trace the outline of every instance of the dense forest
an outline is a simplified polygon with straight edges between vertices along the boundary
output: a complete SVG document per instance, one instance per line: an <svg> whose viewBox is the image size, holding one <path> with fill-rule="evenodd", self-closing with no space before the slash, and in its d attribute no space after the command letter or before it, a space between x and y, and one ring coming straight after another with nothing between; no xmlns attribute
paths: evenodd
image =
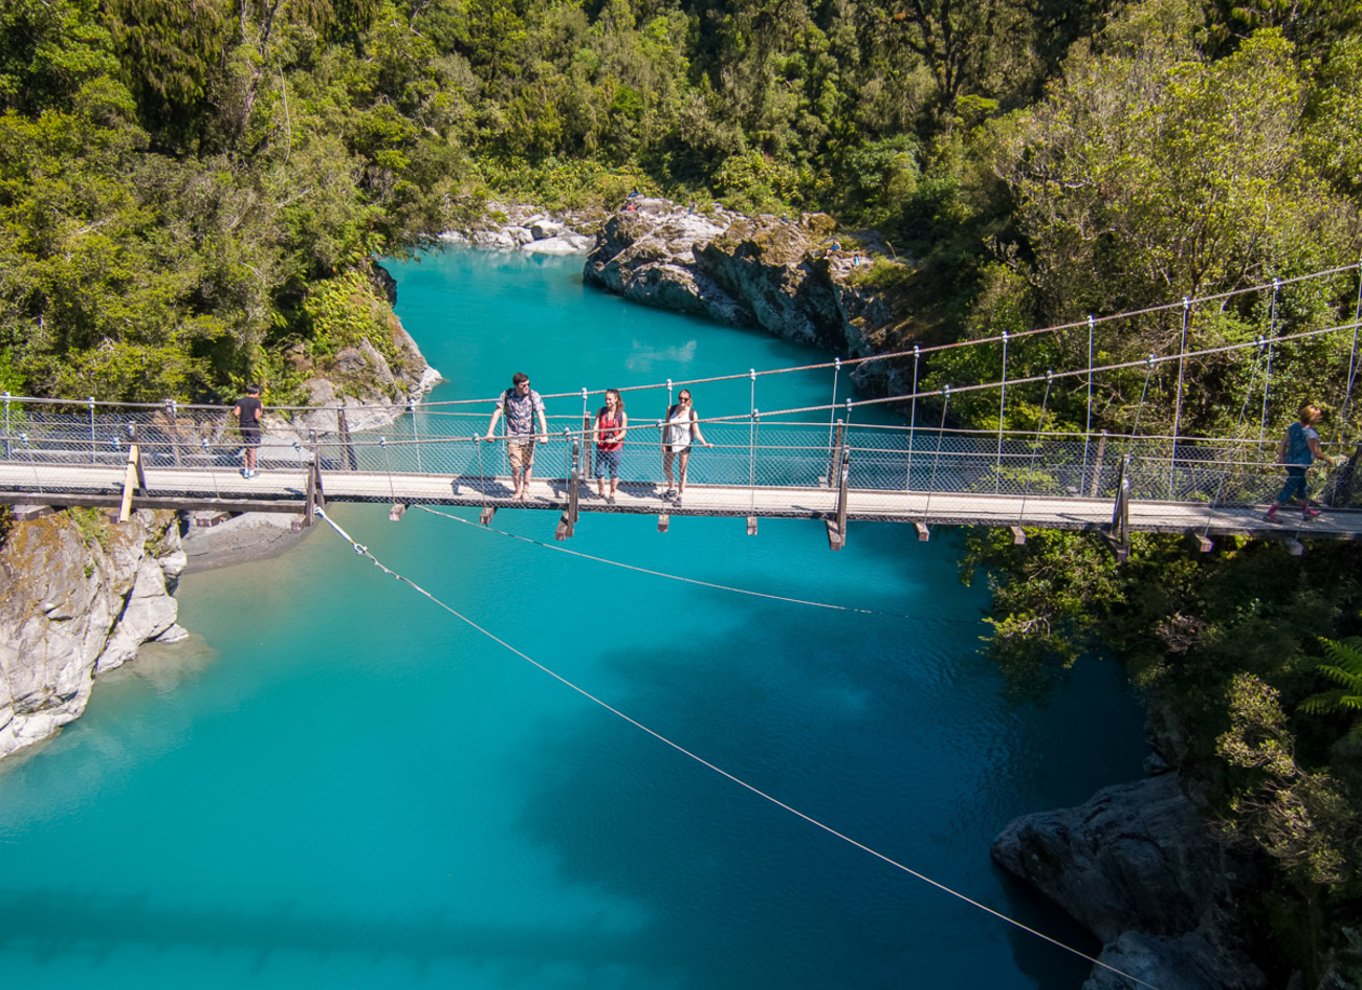
<svg viewBox="0 0 1362 990"><path fill-rule="evenodd" d="M292 395L310 361L379 332L387 304L369 276L371 258L417 249L424 237L479 215L494 198L581 210L615 204L632 188L749 211L828 211L847 229L876 227L901 259L879 272L904 302L899 344L1017 330L1242 287L1356 262L1362 247L1362 7L1347 0L507 0L9 0L0 7L0 389L14 394L215 400L259 377L276 400ZM1352 547L1319 545L1294 558L1274 544L1231 542L1204 556L1169 538L1143 537L1123 565L1087 536L1035 532L1024 547L986 536L972 541L963 571L986 573L995 590L993 650L1021 689L1042 685L1068 664L1119 655L1147 695L1160 745L1194 779L1216 826L1272 864L1270 889L1241 911L1274 985L1300 971L1311 988L1330 974L1362 984L1362 650L1362 562ZM1281 358L1279 405L1343 394L1347 356L1306 348ZM1231 423L1243 388L1232 371L1211 362L1193 370L1187 416L1208 429ZM1356 271L1286 299L1271 318L1294 328L1322 325L1359 296ZM1198 341L1253 340L1269 317L1258 306L1197 314ZM1133 326L1119 347L1143 355L1176 329L1156 318ZM1080 399L1059 395L1049 409L1014 412L1060 426L1078 421ZM990 411L962 404L953 414L985 424ZM930 370L939 382L970 373L943 363Z"/></svg>

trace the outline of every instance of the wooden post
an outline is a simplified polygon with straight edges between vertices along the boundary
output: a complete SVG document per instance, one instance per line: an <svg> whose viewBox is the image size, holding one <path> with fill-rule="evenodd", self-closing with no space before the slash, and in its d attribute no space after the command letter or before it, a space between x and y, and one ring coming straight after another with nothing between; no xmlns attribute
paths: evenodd
<svg viewBox="0 0 1362 990"><path fill-rule="evenodd" d="M1108 536L1118 560L1123 562L1128 558L1130 550L1129 511L1129 495L1130 483L1128 475L1130 457L1127 453L1120 462L1116 497L1113 509L1112 521L1108 531Z"/></svg>
<svg viewBox="0 0 1362 990"><path fill-rule="evenodd" d="M579 514L580 477L581 473L581 441L574 440L572 446L572 458L568 481L568 504L561 517L555 532L555 540L562 541L572 537Z"/></svg>
<svg viewBox="0 0 1362 990"><path fill-rule="evenodd" d="M842 447L839 435L838 446L840 456L837 475L837 504L834 519L827 520L827 531L830 549L836 551L843 548L846 540L847 496L849 473L849 453ZM841 425L839 422L839 434Z"/></svg>
<svg viewBox="0 0 1362 990"><path fill-rule="evenodd" d="M1092 475L1089 484L1089 497L1096 497L1098 492L1107 440L1107 432L1103 431L1100 438L1094 462Z"/></svg>
<svg viewBox="0 0 1362 990"><path fill-rule="evenodd" d="M123 490L118 517L118 522L126 522L130 517L134 487L138 494L144 497L148 494L145 476L140 459L140 449L138 444L131 444L129 450L128 463L123 484Z"/></svg>
<svg viewBox="0 0 1362 990"><path fill-rule="evenodd" d="M827 475L827 487L836 489L839 485L837 472L842 462L845 426L844 421L839 419L836 424L835 439L831 453Z"/></svg>
<svg viewBox="0 0 1362 990"><path fill-rule="evenodd" d="M342 462L346 470L353 471L357 469L357 459L352 442L344 407L337 407L338 423L338 436L342 451Z"/></svg>
<svg viewBox="0 0 1362 990"><path fill-rule="evenodd" d="M308 527L314 525L316 508L325 508L325 498L319 464L315 448L312 460L309 466L304 517L305 523Z"/></svg>

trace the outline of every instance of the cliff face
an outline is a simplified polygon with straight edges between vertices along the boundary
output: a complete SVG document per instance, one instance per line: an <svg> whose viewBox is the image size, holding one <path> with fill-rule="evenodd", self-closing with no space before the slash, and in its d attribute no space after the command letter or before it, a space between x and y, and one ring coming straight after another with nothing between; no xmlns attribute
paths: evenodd
<svg viewBox="0 0 1362 990"><path fill-rule="evenodd" d="M126 523L116 524L95 510L77 510L13 524L0 551L0 757L50 736L85 710L96 674L133 659L140 644L152 640L171 641L185 635L176 622L177 604L171 593L185 563L174 513L141 511Z"/></svg>
<svg viewBox="0 0 1362 990"><path fill-rule="evenodd" d="M824 215L806 215L794 221L770 217L745 217L720 211L707 215L684 211L662 200L640 199L634 210L613 215L606 223L585 263L585 281L627 298L659 308L690 313L734 325L758 327L783 338L814 344L855 357L872 355L876 333L889 321L891 313L874 292L854 285L850 277L860 259L832 250L834 223Z"/></svg>

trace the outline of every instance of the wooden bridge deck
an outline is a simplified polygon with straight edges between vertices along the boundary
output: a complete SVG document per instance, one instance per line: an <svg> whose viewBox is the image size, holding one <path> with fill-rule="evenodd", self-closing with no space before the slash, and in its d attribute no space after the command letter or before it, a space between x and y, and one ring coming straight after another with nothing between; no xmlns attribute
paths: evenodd
<svg viewBox="0 0 1362 990"><path fill-rule="evenodd" d="M1104 530L1111 525L1113 506L1110 500L1074 497L912 492L852 488L847 492L847 522L880 521L916 524L923 539L932 525ZM579 514L607 512L675 516L836 519L838 492L830 488L697 485L689 487L680 506L663 498L661 486L648 482L624 482L613 506L594 495L594 485L582 486ZM475 508L565 510L569 503L569 485L563 478L535 479L526 502L511 501L509 478L334 471L324 474L323 485L327 502L417 503ZM148 495L134 497L132 507L304 512L309 470L302 463L295 468L272 468L249 480L228 467L212 470L159 467L147 473ZM1297 512L1284 510L1277 524L1263 520L1261 507L1158 501L1131 501L1128 527L1137 532L1358 539L1362 536L1362 511L1326 509L1318 518L1303 524ZM0 503L118 505L122 498L126 466L0 462Z"/></svg>

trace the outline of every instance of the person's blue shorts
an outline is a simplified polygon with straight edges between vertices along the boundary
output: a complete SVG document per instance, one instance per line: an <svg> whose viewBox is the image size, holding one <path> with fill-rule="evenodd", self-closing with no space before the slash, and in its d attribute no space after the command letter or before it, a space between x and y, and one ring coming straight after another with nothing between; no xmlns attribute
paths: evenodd
<svg viewBox="0 0 1362 990"><path fill-rule="evenodd" d="M622 452L622 448L608 450L597 447L595 463L595 477L601 479L605 477L607 470L611 479L618 479Z"/></svg>

